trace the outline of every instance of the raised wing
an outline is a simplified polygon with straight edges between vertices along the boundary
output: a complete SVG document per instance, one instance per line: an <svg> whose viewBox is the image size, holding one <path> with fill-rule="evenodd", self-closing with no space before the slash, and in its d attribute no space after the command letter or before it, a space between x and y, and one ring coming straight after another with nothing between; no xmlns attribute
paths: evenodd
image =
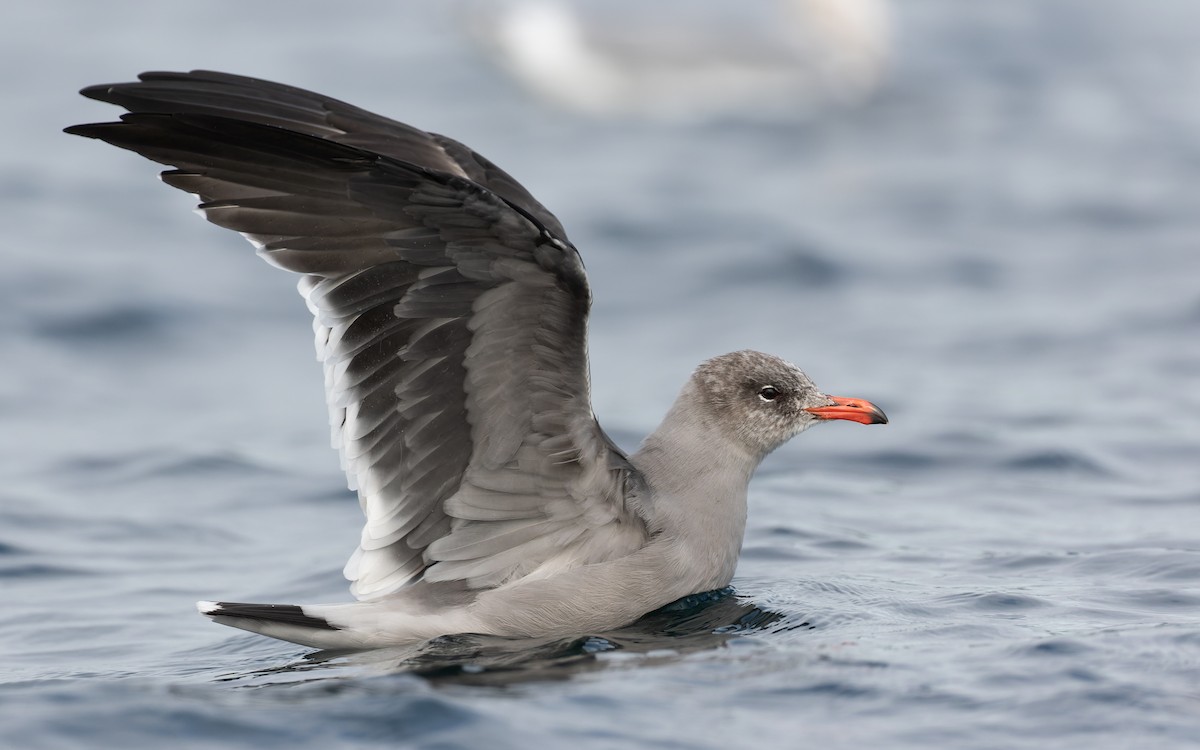
<svg viewBox="0 0 1200 750"><path fill-rule="evenodd" d="M304 275L298 286L314 315L318 356L323 361L334 442L367 518L359 545L345 572L359 598L380 597L419 577L432 581L460 580L474 589L623 555L641 546L648 534L639 514L626 502L628 485L640 481L624 456L601 431L590 409L585 320L591 300L582 263L551 215L506 174L459 144L298 89L216 73L146 74L147 82L85 88L85 95L135 108L119 122L76 126L66 131L106 141L176 168L161 174L165 183L198 195L208 221L244 234L270 263Z"/></svg>
<svg viewBox="0 0 1200 750"><path fill-rule="evenodd" d="M132 112L178 114L205 114L270 125L356 147L435 171L465 177L520 208L554 236L566 241L566 235L559 221L507 173L463 144L442 135L429 133L329 97L287 85L214 71L197 70L188 72L148 72L140 74L137 82L91 86L82 90L82 95L121 106Z"/></svg>

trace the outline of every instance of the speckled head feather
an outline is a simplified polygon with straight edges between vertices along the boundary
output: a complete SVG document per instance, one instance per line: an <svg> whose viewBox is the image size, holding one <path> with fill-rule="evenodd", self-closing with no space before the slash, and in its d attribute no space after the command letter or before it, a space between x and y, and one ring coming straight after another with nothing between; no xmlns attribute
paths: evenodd
<svg viewBox="0 0 1200 750"><path fill-rule="evenodd" d="M713 424L719 425L735 439L753 453L764 456L820 420L806 409L833 404L832 400L818 389L803 371L791 363L775 356L751 350L743 350L712 358L699 365L692 376L697 403Z"/></svg>

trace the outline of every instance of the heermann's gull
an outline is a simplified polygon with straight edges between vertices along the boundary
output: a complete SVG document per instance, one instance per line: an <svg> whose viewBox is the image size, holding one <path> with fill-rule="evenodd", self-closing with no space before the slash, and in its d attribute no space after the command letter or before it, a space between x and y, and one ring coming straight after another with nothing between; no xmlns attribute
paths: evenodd
<svg viewBox="0 0 1200 750"><path fill-rule="evenodd" d="M400 644L461 632L517 636L589 633L618 627L686 595L725 587L732 578L744 531L748 480L763 457L821 419L886 424L884 413L866 401L825 396L798 368L774 356L742 350L700 364L658 429L627 457L598 426L590 405L586 331L590 294L582 263L556 218L505 172L461 144L301 89L217 72L144 73L138 82L85 88L83 95L129 108L119 122L73 126L67 132L103 140L175 168L162 173L165 183L198 195L207 220L244 234L269 263L303 275L298 286L315 317L316 347L323 366L334 441L367 518L360 541L344 572L359 603L303 606L200 602L200 611L217 622L318 648L361 648Z"/></svg>

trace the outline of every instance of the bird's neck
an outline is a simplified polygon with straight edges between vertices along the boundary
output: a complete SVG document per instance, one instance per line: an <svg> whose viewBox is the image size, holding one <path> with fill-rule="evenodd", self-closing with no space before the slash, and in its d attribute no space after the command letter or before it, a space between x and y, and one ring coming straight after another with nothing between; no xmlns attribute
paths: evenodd
<svg viewBox="0 0 1200 750"><path fill-rule="evenodd" d="M701 412L688 402L689 395L686 389L662 423L630 458L630 462L640 471L649 489L647 502L643 510L654 531L677 540L685 557L694 553L696 559L688 562L705 571L701 576L715 588L726 585L732 576L743 537L746 519L748 482L762 457L749 453L746 448L722 433L714 420L706 420Z"/></svg>

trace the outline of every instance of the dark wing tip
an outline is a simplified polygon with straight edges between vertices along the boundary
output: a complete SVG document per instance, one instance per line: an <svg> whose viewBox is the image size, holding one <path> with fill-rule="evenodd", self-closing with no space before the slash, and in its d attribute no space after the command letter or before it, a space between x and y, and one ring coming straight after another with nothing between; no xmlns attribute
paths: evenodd
<svg viewBox="0 0 1200 750"><path fill-rule="evenodd" d="M101 129L106 124L97 123L92 124L82 124L74 125L64 128L63 132L67 134L91 138L100 138Z"/></svg>
<svg viewBox="0 0 1200 750"><path fill-rule="evenodd" d="M202 79L208 77L221 77L225 75L211 71L198 70L189 72L157 71L148 71L138 74L138 82L129 82L94 84L81 89L79 93L87 98L116 104L113 98L119 94L120 90L136 87L142 82L195 79Z"/></svg>
<svg viewBox="0 0 1200 750"><path fill-rule="evenodd" d="M125 84L109 83L104 84L97 84L88 86L80 90L79 94L90 99L99 101L110 102L111 95L114 89Z"/></svg>
<svg viewBox="0 0 1200 750"><path fill-rule="evenodd" d="M248 619L282 623L295 626L326 630L340 630L340 628L331 624L325 619L307 615L300 606L292 605L258 604L226 602L199 602L197 606L201 613L209 617L222 617Z"/></svg>

